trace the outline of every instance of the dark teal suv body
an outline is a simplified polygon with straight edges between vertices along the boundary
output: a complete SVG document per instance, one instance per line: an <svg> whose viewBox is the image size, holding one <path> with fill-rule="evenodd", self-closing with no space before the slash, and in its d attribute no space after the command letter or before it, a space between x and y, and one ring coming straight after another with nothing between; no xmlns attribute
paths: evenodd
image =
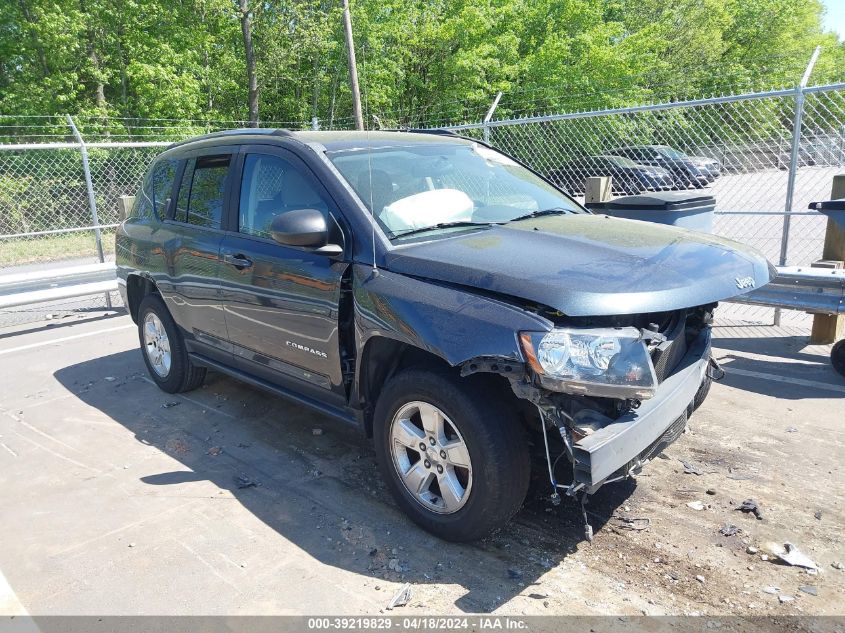
<svg viewBox="0 0 845 633"><path fill-rule="evenodd" d="M216 134L171 146L155 160L116 239L119 286L138 330L145 361L154 380L169 393L196 388L210 367L359 426L374 439L382 471L399 504L421 525L444 538L463 540L479 537L507 520L521 505L529 480L529 446L542 446L550 465L563 452L573 467L569 474L549 468L553 488L573 495L592 492L605 482L629 476L680 433L709 388L709 324L715 303L768 282L772 269L761 255L733 242L680 229L592 215L539 175L482 143L449 135L388 132L296 132L249 129Z"/></svg>

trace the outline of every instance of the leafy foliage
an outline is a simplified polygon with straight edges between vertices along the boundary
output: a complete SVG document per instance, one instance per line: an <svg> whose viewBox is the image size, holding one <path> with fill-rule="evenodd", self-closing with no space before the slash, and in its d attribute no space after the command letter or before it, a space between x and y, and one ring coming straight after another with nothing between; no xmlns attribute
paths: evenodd
<svg viewBox="0 0 845 633"><path fill-rule="evenodd" d="M351 0L365 110L383 125L415 125L481 118L497 91L506 92L498 115L566 109L587 109L754 87L796 84L814 46L826 47L813 78L817 82L839 78L845 65L845 46L821 27L822 6L818 0ZM0 14L0 114L19 115L81 114L95 129L121 137L129 126L155 138L161 119L196 119L199 130L207 120L232 123L248 117L246 62L238 2L226 0L12 0ZM316 115L324 126L350 126L351 103L339 0L252 0L249 5L260 97L260 119L304 125Z"/></svg>

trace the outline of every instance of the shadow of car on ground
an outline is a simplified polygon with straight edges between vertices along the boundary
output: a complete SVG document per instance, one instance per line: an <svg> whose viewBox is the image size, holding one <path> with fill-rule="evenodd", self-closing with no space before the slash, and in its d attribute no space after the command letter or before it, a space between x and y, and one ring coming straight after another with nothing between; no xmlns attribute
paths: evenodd
<svg viewBox="0 0 845 633"><path fill-rule="evenodd" d="M811 346L816 350L807 350L809 339L805 336L773 336L764 338L718 338L713 340L714 356L726 372L721 382L727 386L784 400L798 400L816 398L821 394L845 390L845 380L834 370L829 358L818 351L823 346Z"/></svg>
<svg viewBox="0 0 845 633"><path fill-rule="evenodd" d="M397 509L381 480L370 442L357 429L210 371L205 387L178 397L162 392L147 378L139 350L133 350L100 357L63 368L54 373L59 382L75 395L133 433L135 438L179 461L185 469L142 475L143 484L159 487L178 486L206 480L227 491L250 512L285 539L319 561L366 577L415 584L457 584L467 591L455 604L463 612L489 613L522 592L539 600L545 595L531 592L531 584L585 543L580 507L572 498L555 507L548 502L549 484L543 461L537 463L526 504L508 525L488 538L469 544L446 543L420 529ZM587 505L594 530L599 531L637 487L630 480L602 488ZM108 384L96 379L106 376L125 377Z"/></svg>

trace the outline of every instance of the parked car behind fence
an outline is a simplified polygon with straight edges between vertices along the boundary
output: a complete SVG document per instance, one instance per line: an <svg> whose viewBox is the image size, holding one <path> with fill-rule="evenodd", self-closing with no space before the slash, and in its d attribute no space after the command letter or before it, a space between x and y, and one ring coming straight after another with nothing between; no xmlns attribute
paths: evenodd
<svg viewBox="0 0 845 633"><path fill-rule="evenodd" d="M612 192L619 194L636 194L648 191L659 191L673 189L674 179L670 172L660 167L641 165L628 158L610 155L600 155L598 156L589 156L570 162L561 168L550 173L548 178L571 194L582 194L585 190L585 182L588 177L611 177Z"/></svg>
<svg viewBox="0 0 845 633"><path fill-rule="evenodd" d="M665 145L637 145L617 148L609 151L609 154L626 157L640 164L663 168L671 172L675 180L675 188L684 188L703 187L717 179L722 167L716 160L705 157L691 157L680 151Z"/></svg>

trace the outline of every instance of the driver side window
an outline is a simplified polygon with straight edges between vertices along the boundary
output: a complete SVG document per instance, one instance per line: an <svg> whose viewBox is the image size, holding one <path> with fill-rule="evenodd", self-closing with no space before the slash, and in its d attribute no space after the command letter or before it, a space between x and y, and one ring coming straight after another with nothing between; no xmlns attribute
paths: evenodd
<svg viewBox="0 0 845 633"><path fill-rule="evenodd" d="M299 169L281 157L265 154L248 154L245 159L240 193L239 210L239 232L260 237L270 238L270 226L274 217L288 211L307 208L318 209L328 216L328 206L325 201Z"/></svg>

